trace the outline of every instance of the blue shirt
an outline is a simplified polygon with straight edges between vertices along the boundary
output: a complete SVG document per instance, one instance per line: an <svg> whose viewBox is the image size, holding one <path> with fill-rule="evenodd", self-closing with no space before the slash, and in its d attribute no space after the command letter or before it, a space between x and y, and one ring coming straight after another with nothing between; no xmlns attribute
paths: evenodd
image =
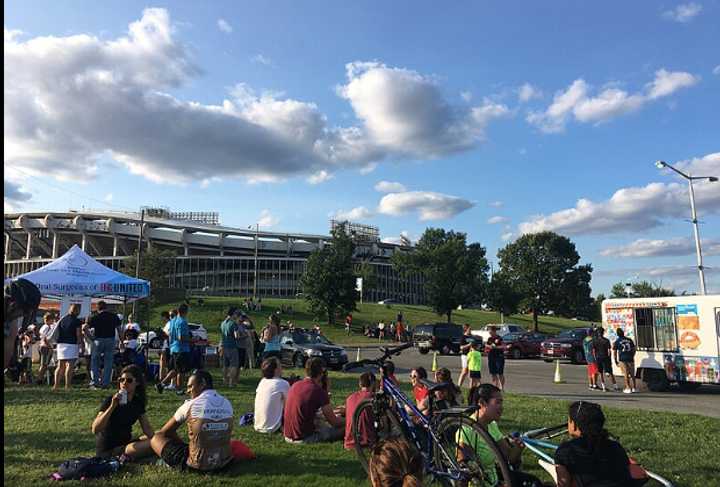
<svg viewBox="0 0 720 487"><path fill-rule="evenodd" d="M189 327L187 321L179 315L170 322L170 332L169 336L170 350L171 353L177 353L190 352L190 337ZM183 342L179 341L182 336Z"/></svg>
<svg viewBox="0 0 720 487"><path fill-rule="evenodd" d="M235 337L238 327L234 320L230 319L226 319L221 325L222 347L227 350L234 349L238 349L237 341Z"/></svg>
<svg viewBox="0 0 720 487"><path fill-rule="evenodd" d="M588 336L584 338L582 343L586 360L588 364L597 362L594 354L593 345L593 341L592 337Z"/></svg>

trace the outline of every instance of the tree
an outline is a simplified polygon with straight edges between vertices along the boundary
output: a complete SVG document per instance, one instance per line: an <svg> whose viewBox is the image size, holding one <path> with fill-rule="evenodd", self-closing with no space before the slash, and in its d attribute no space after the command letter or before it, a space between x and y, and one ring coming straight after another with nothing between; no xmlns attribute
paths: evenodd
<svg viewBox="0 0 720 487"><path fill-rule="evenodd" d="M599 293L596 297L594 301L594 307L593 314L589 317L593 321L602 321L602 302L607 298L603 293Z"/></svg>
<svg viewBox="0 0 720 487"><path fill-rule="evenodd" d="M167 277L174 271L174 260L176 253L171 250L161 250L156 247L151 247L143 250L140 261L140 267L139 278L149 281L151 284L151 289L158 288L167 287ZM149 311L155 304L155 298L152 293L148 298L137 302L136 309L136 318L140 321L145 321L149 320ZM132 258L123 260L121 266L120 271L132 277L136 277L137 249Z"/></svg>
<svg viewBox="0 0 720 487"><path fill-rule="evenodd" d="M446 316L450 323L452 312L460 305L483 302L487 291L488 278L487 274L489 266L486 257L486 250L478 243L467 244L466 234L442 229L428 228L418 242L413 251L395 253L391 259L393 268L402 274L417 273L424 277L426 298L428 303L437 314Z"/></svg>
<svg viewBox="0 0 720 487"><path fill-rule="evenodd" d="M486 299L486 303L492 309L500 313L502 322L502 316L512 314L517 312L519 304L522 298L520 294L516 292L505 277L500 273L496 273L493 277L489 284Z"/></svg>
<svg viewBox="0 0 720 487"><path fill-rule="evenodd" d="M308 258L306 270L301 280L303 292L312 312L319 316L326 316L329 324L334 324L337 312L348 313L354 311L358 295L356 289L356 275L354 271L352 259L355 246L349 235L340 227L333 230L331 242L323 247L312 252Z"/></svg>
<svg viewBox="0 0 720 487"><path fill-rule="evenodd" d="M532 309L534 329L538 331L538 314L550 311L567 315L576 313L591 301L589 282L592 270L591 265L577 266L580 258L574 244L566 237L550 232L542 232L524 235L498 252L500 263L500 271L515 291L522 296L521 307Z"/></svg>
<svg viewBox="0 0 720 487"><path fill-rule="evenodd" d="M622 282L619 282L613 285L611 291L611 298L644 297L662 297L675 296L675 290L664 288L660 285L656 285L646 281L643 281L631 284L631 291L630 296L628 296L626 284Z"/></svg>

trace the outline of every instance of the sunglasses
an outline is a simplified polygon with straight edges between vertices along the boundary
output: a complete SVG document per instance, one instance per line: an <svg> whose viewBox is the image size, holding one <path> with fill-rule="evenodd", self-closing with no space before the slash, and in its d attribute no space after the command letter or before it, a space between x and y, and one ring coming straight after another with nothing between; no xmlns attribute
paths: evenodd
<svg viewBox="0 0 720 487"><path fill-rule="evenodd" d="M130 377L121 377L118 379L119 383L124 383L131 384L134 382L134 378Z"/></svg>

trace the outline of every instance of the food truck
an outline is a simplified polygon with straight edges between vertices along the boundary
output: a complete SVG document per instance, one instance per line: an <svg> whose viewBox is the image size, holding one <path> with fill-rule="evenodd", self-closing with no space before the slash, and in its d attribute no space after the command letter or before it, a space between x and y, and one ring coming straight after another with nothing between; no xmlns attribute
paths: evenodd
<svg viewBox="0 0 720 487"><path fill-rule="evenodd" d="M692 390L703 384L720 385L720 295L649 298L608 299L602 302L602 324L606 331L606 336L613 344L617 338L617 328L623 329L625 335L635 342L637 351L635 356L636 378L642 379L651 391L662 391L667 389L671 383L677 383L683 389ZM613 363L615 375L622 375Z"/></svg>

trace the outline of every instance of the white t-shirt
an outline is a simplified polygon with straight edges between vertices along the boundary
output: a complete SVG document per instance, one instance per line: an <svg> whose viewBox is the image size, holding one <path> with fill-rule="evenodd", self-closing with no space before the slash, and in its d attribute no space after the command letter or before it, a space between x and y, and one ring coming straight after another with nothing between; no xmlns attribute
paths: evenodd
<svg viewBox="0 0 720 487"><path fill-rule="evenodd" d="M47 324L43 324L40 328L38 333L40 338L40 343L41 345L45 344L47 338L50 334L50 332L52 328L52 326Z"/></svg>
<svg viewBox="0 0 720 487"><path fill-rule="evenodd" d="M385 323L384 322L380 322L378 325L378 327L380 330L384 330L385 326Z"/></svg>
<svg viewBox="0 0 720 487"><path fill-rule="evenodd" d="M256 390L254 413L254 429L259 432L266 433L271 433L279 429L281 425L283 416L283 410L287 397L290 386L288 382L281 378L274 378L270 379L262 378Z"/></svg>
<svg viewBox="0 0 720 487"><path fill-rule="evenodd" d="M183 425L188 419L192 408L193 417L211 420L215 421L233 417L233 409L231 403L225 398L212 389L207 389L195 398L186 400L176 411L173 417L179 423Z"/></svg>

